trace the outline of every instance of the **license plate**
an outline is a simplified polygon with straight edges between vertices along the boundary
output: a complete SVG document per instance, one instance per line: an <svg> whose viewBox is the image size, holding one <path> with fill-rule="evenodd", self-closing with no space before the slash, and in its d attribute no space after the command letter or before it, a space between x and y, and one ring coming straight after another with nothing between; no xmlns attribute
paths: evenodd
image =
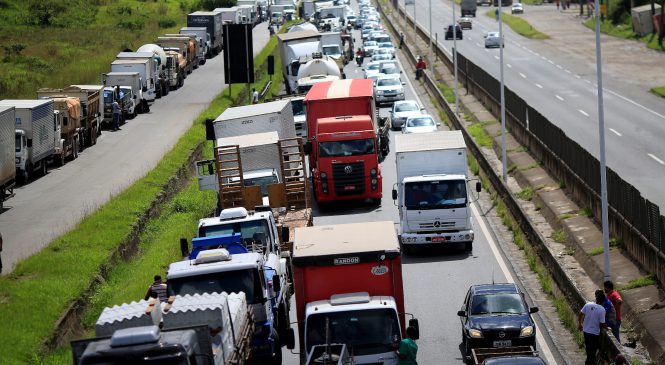
<svg viewBox="0 0 665 365"><path fill-rule="evenodd" d="M355 186L346 186L345 185L344 190L355 190Z"/></svg>
<svg viewBox="0 0 665 365"><path fill-rule="evenodd" d="M437 243L441 242L445 242L446 241L446 237L444 236L439 236L437 237L432 237L432 242Z"/></svg>
<svg viewBox="0 0 665 365"><path fill-rule="evenodd" d="M498 348L511 347L512 345L512 341L510 340L499 340L493 342L493 347Z"/></svg>

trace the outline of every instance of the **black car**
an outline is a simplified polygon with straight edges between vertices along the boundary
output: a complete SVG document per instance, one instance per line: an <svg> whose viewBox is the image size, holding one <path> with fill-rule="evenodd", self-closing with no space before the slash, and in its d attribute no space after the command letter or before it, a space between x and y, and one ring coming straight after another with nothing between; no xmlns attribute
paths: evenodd
<svg viewBox="0 0 665 365"><path fill-rule="evenodd" d="M493 348L523 346L531 346L536 349L536 326L530 314L538 311L538 307L528 307L525 300L524 295L514 283L502 283L500 284L485 284L471 286L467 294L463 305L458 314L461 320L462 330L462 340L465 350L466 356L471 356L472 348Z"/></svg>
<svg viewBox="0 0 665 365"><path fill-rule="evenodd" d="M445 40L452 40L454 35L453 34L453 27L454 26L450 25L446 28L445 36ZM463 39L462 29L458 23L455 27L456 38L460 40Z"/></svg>

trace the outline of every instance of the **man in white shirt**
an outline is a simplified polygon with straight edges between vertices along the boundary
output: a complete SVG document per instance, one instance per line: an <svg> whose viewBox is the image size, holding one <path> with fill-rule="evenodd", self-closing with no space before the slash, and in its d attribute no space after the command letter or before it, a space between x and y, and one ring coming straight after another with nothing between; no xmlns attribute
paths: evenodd
<svg viewBox="0 0 665 365"><path fill-rule="evenodd" d="M587 355L585 365L596 365L596 353L599 347L601 328L606 330L607 326L605 322L605 309L602 304L605 302L605 293L601 290L596 290L595 295L595 302L589 302L584 305L578 315L578 320L579 330L583 332L585 345L586 355Z"/></svg>
<svg viewBox="0 0 665 365"><path fill-rule="evenodd" d="M259 100L259 95L258 91L254 88L252 90L252 104L258 104Z"/></svg>

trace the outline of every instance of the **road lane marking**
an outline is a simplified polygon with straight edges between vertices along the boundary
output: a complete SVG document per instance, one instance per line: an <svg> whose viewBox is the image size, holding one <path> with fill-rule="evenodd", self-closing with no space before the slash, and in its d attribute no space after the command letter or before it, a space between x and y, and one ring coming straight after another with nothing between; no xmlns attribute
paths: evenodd
<svg viewBox="0 0 665 365"><path fill-rule="evenodd" d="M554 65L554 62L552 60L548 60L549 63L553 65Z"/></svg>
<svg viewBox="0 0 665 365"><path fill-rule="evenodd" d="M571 74L571 71L567 69L564 71L569 74Z"/></svg>
<svg viewBox="0 0 665 365"><path fill-rule="evenodd" d="M541 59L546 60L548 59L544 56L541 56Z"/></svg>
<svg viewBox="0 0 665 365"><path fill-rule="evenodd" d="M485 52L489 53L489 51L486 47Z"/></svg>
<svg viewBox="0 0 665 365"><path fill-rule="evenodd" d="M499 60L499 56L495 56L497 55L493 56L495 57L495 59Z"/></svg>
<svg viewBox="0 0 665 365"><path fill-rule="evenodd" d="M556 63L556 67L560 69L564 69L563 68L561 65L557 64Z"/></svg>
<svg viewBox="0 0 665 365"><path fill-rule="evenodd" d="M541 55L537 52L535 52L534 55L539 56Z"/></svg>
<svg viewBox="0 0 665 365"><path fill-rule="evenodd" d="M622 134L615 130L616 129L610 128L608 129L615 134L620 137L622 136Z"/></svg>
<svg viewBox="0 0 665 365"><path fill-rule="evenodd" d="M564 98L558 95L555 95L555 97L561 101L564 101Z"/></svg>
<svg viewBox="0 0 665 365"><path fill-rule="evenodd" d="M578 79L581 79L581 76L577 74L573 75Z"/></svg>
<svg viewBox="0 0 665 365"><path fill-rule="evenodd" d="M578 109L579 112L587 117L589 117L589 114L585 112L586 111L580 109L579 111Z"/></svg>
<svg viewBox="0 0 665 365"><path fill-rule="evenodd" d="M543 86L537 83L535 85L539 88L541 88L542 90Z"/></svg>
<svg viewBox="0 0 665 365"><path fill-rule="evenodd" d="M526 79L527 77L525 74L521 73L518 74L521 76L521 77Z"/></svg>
<svg viewBox="0 0 665 365"><path fill-rule="evenodd" d="M591 84L591 81L585 79L584 81L587 83Z"/></svg>
<svg viewBox="0 0 665 365"><path fill-rule="evenodd" d="M654 155L650 153L646 154L657 162L662 165L665 165L665 161L662 160Z"/></svg>
<svg viewBox="0 0 665 365"><path fill-rule="evenodd" d="M507 64L505 65L509 68L512 68L512 65L511 64Z"/></svg>
<svg viewBox="0 0 665 365"><path fill-rule="evenodd" d="M475 44L479 47L482 47L480 43L476 42Z"/></svg>
<svg viewBox="0 0 665 365"><path fill-rule="evenodd" d="M603 88L603 90L620 98L627 102L628 102L649 112L661 118L661 119L665 119L665 115L663 115L640 104L630 99L610 90Z"/></svg>
<svg viewBox="0 0 665 365"><path fill-rule="evenodd" d="M509 282L514 283L515 281L512 274L508 269L503 257L500 253L497 245L489 231L479 212L476 204L470 204L474 215L477 217L476 222L478 222L480 227L488 241L491 250L496 259L501 270L508 281ZM556 362L553 356L549 345L542 335L541 331L536 331L536 337L540 351L540 354L546 358L548 364L555 364Z"/></svg>

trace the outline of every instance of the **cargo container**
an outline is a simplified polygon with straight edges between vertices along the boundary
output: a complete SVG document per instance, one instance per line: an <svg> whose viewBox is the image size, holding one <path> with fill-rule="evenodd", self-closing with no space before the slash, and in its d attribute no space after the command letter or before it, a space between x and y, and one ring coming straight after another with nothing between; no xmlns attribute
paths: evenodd
<svg viewBox="0 0 665 365"><path fill-rule="evenodd" d="M273 131L277 132L279 139L295 138L295 129L292 109L289 100L279 100L258 105L251 105L228 108L212 122L214 130L215 139L256 133L269 132Z"/></svg>
<svg viewBox="0 0 665 365"><path fill-rule="evenodd" d="M13 189L15 185L16 176L15 155L15 108L12 106L4 106L0 108L0 213L2 213L3 206L3 202L14 195Z"/></svg>
<svg viewBox="0 0 665 365"><path fill-rule="evenodd" d="M206 27L211 40L211 51L208 57L213 57L221 52L223 44L223 28L222 15L220 12L212 11L197 11L187 15L187 27Z"/></svg>

